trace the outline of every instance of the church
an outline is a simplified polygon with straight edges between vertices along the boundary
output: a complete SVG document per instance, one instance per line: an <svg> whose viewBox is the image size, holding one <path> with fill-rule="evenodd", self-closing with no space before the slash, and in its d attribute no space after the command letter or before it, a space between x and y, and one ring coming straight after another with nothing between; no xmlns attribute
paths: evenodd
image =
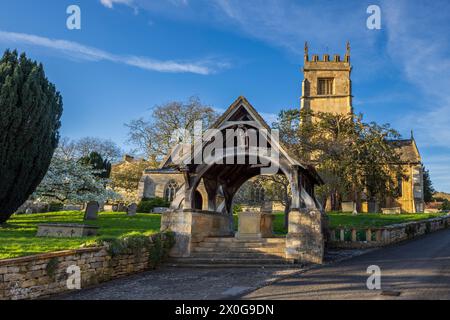
<svg viewBox="0 0 450 320"><path fill-rule="evenodd" d="M338 54L331 56L324 53L321 58L318 54L309 55L307 43L305 46L303 70L302 93L300 101L300 108L314 112L327 112L341 114L353 113L352 94L352 83L351 78L352 66L350 60L350 46L347 42L346 52L343 58ZM407 213L424 212L423 185L423 168L420 153L412 133L409 139L389 141L399 153L404 174L403 178L399 176L396 181L398 190L396 198L386 199L385 203L374 205L363 199L359 212ZM184 182L183 173L164 162L159 169L145 169L138 188L138 199L144 198L161 197L170 202L174 200L177 191ZM207 193L204 185L200 183L194 196L194 208L205 210L208 206ZM261 202L261 207L265 201L264 192L260 184L254 182L254 190L251 194L258 198L249 202ZM239 106L239 103L247 103L252 110L257 113L245 98L239 97L228 109L226 113ZM353 211L352 204L342 202L342 211ZM275 203L273 208L280 211L280 205ZM248 183L253 184L252 179ZM258 113L256 117L260 117Z"/></svg>

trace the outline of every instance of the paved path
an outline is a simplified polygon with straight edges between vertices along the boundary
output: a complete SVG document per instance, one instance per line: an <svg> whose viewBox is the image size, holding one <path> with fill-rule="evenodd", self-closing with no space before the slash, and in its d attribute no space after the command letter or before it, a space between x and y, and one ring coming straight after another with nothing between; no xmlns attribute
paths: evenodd
<svg viewBox="0 0 450 320"><path fill-rule="evenodd" d="M342 262L305 272L283 280L242 296L245 299L450 299L450 230L443 230L406 243L374 251ZM378 265L381 270L381 290L367 290L366 281L369 276L366 271L369 265ZM394 297L393 294L401 294Z"/></svg>
<svg viewBox="0 0 450 320"><path fill-rule="evenodd" d="M111 299L120 300L133 299L142 300L149 299L153 300L188 299L222 299L238 297L243 294L254 290L301 271L301 269L285 268L192 268L175 268L163 267L160 269L146 272L115 280L93 287L55 297L52 299L95 300ZM348 251L330 252L326 257L330 260L344 259L363 252Z"/></svg>
<svg viewBox="0 0 450 320"><path fill-rule="evenodd" d="M158 270L145 272L128 277L114 280L95 287L52 298L55 299L82 300L104 300L108 299L119 300L163 300L222 299L234 297L254 290L262 286L267 285L276 280L298 271L291 269L235 268L228 269L218 268L171 268L165 267Z"/></svg>

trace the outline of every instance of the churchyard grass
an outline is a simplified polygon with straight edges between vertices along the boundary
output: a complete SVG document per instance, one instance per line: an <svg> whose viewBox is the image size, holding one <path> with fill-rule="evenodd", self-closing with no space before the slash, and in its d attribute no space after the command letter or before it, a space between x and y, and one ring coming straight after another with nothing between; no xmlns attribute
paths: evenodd
<svg viewBox="0 0 450 320"><path fill-rule="evenodd" d="M394 224L427 219L444 215L444 213L426 213L404 214L393 215L366 213L359 213L357 216L350 213L328 212L329 224L331 228L339 227L352 228L379 227ZM284 227L284 213L278 211L274 212L275 218L273 224L273 230L276 235L283 235L287 233L287 231ZM237 215L235 215L235 227L237 230Z"/></svg>
<svg viewBox="0 0 450 320"><path fill-rule="evenodd" d="M395 214L387 215L389 214L369 213L360 213L354 216L352 213L328 212L329 222L330 228L339 227L352 227L356 228L375 227L380 227L388 225L409 222L423 220L441 216L446 214L444 213L419 213Z"/></svg>
<svg viewBox="0 0 450 320"><path fill-rule="evenodd" d="M160 214L140 214L130 217L126 213L108 212L100 212L97 221L83 221L84 212L74 211L63 211L43 214L13 215L4 226L0 228L0 259L5 259L47 252L79 248L85 242L101 237L116 237L134 231L149 234L158 232L160 227ZM379 227L387 225L420 220L441 216L443 213L422 213L393 215L371 214L362 214L354 215L348 213L328 212L330 227L362 228L367 227ZM36 237L37 223L82 223L100 227L98 236L85 238L54 238ZM288 231L284 229L284 212L275 212L274 227L274 235L284 235ZM234 215L235 225L237 229L237 215Z"/></svg>
<svg viewBox="0 0 450 320"><path fill-rule="evenodd" d="M43 214L13 215L4 226L0 228L0 259L5 259L47 252L74 249L78 248L84 243L90 240L96 239L96 237L74 238L56 238L36 237L37 224L42 223L81 223L100 227L98 237L116 237L134 231L151 234L159 231L160 223L160 214L140 214L130 217L125 213L111 212L100 212L96 221L83 221L84 212L76 211L63 211Z"/></svg>

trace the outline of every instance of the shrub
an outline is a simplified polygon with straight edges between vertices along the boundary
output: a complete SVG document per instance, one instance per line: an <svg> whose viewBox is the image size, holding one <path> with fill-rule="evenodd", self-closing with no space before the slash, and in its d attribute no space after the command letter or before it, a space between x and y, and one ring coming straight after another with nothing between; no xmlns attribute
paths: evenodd
<svg viewBox="0 0 450 320"><path fill-rule="evenodd" d="M237 204L233 205L233 214L237 214L237 213L242 211L242 206L240 204Z"/></svg>
<svg viewBox="0 0 450 320"><path fill-rule="evenodd" d="M83 245L84 247L107 246L107 250L113 259L114 258L123 254L133 254L137 256L141 255L143 248L149 251L149 266L153 268L159 265L164 258L168 255L169 251L175 243L175 238L173 233L169 231L158 233L159 234L150 235L138 232L131 232L123 235L117 238L103 238L101 237L95 240L87 242Z"/></svg>
<svg viewBox="0 0 450 320"><path fill-rule="evenodd" d="M49 204L48 211L49 212L55 212L62 211L64 206L63 203L57 202L52 202Z"/></svg>
<svg viewBox="0 0 450 320"><path fill-rule="evenodd" d="M157 197L155 198L143 198L139 203L137 208L137 212L142 213L151 213L154 207L169 207L170 203L161 198Z"/></svg>
<svg viewBox="0 0 450 320"><path fill-rule="evenodd" d="M449 211L450 209L450 201L446 199L444 199L444 200L440 207L440 210L445 211Z"/></svg>
<svg viewBox="0 0 450 320"><path fill-rule="evenodd" d="M47 275L52 279L54 279L58 268L59 264L58 258L54 257L50 259L45 268Z"/></svg>
<svg viewBox="0 0 450 320"><path fill-rule="evenodd" d="M153 268L159 265L162 260L167 257L168 253L175 243L175 238L172 232L169 231L167 232L157 234L152 237L152 244L149 249L149 263Z"/></svg>

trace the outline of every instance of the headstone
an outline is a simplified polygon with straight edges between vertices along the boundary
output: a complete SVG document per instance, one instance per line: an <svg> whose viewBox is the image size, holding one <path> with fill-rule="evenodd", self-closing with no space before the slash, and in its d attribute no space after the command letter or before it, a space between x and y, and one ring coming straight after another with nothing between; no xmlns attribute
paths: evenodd
<svg viewBox="0 0 450 320"><path fill-rule="evenodd" d="M135 203L131 203L127 208L127 215L130 216L135 216L136 214L137 208L137 204Z"/></svg>
<svg viewBox="0 0 450 320"><path fill-rule="evenodd" d="M354 210L354 205L353 201L343 201L341 204L342 208L342 212L353 212Z"/></svg>
<svg viewBox="0 0 450 320"><path fill-rule="evenodd" d="M114 205L112 205L112 211L114 212L118 212L118 205L116 204Z"/></svg>
<svg viewBox="0 0 450 320"><path fill-rule="evenodd" d="M238 232L234 235L238 239L260 239L262 235L261 234L261 212L238 212Z"/></svg>
<svg viewBox="0 0 450 320"><path fill-rule="evenodd" d="M273 202L271 201L264 201L262 206L261 207L260 211L263 213L272 213L273 211Z"/></svg>
<svg viewBox="0 0 450 320"><path fill-rule="evenodd" d="M99 211L102 212L104 211L105 202L104 201L100 201L102 202L99 202Z"/></svg>
<svg viewBox="0 0 450 320"><path fill-rule="evenodd" d="M97 235L98 227L80 224L66 224L58 223L50 224L38 224L38 228L36 236L39 237L79 237L92 236Z"/></svg>
<svg viewBox="0 0 450 320"><path fill-rule="evenodd" d="M33 212L34 211L30 208L28 208L25 210L25 214L32 214Z"/></svg>
<svg viewBox="0 0 450 320"><path fill-rule="evenodd" d="M127 210L127 206L125 204L121 203L119 203L118 206L117 211L120 212L126 212Z"/></svg>
<svg viewBox="0 0 450 320"><path fill-rule="evenodd" d="M99 207L99 206L98 202L94 201L89 201L86 207L84 218L84 220L96 220L98 215Z"/></svg>
<svg viewBox="0 0 450 320"><path fill-rule="evenodd" d="M263 212L261 215L261 225L260 230L261 228L261 234L263 238L268 238L273 237L273 222L275 218L275 215L271 213L267 212Z"/></svg>

